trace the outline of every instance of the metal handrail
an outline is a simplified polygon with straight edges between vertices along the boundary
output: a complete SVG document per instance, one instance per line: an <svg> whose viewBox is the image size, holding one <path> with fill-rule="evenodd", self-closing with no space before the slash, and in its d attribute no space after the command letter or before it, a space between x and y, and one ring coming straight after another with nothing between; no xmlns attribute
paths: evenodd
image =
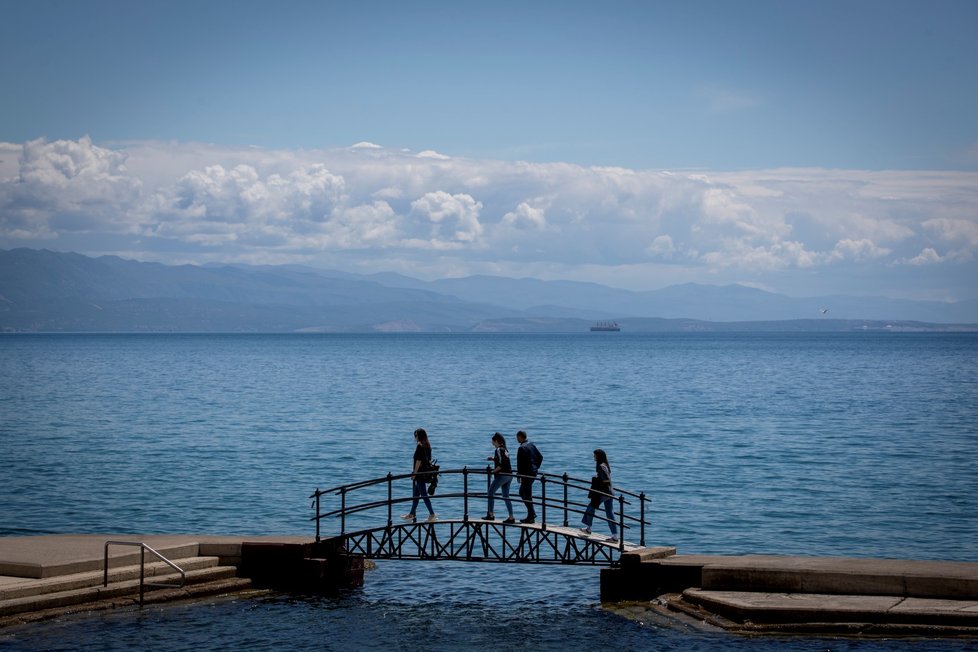
<svg viewBox="0 0 978 652"><path fill-rule="evenodd" d="M398 474L389 473L385 476L322 490L318 489L309 496L317 514L310 519L316 521L316 541L320 540L320 523L323 518L337 517L341 519L341 534L346 533L346 516L387 507L387 524L391 527L393 519L392 505L415 500L413 496L394 498L392 483L417 477L425 478L463 474L464 488L462 492L441 493L437 495L429 495L429 500L464 499L464 521L469 522L469 498L485 499L489 497L488 484L493 474L489 466L484 469L454 469ZM540 495L531 500L532 505L540 507L541 529L547 530L547 507L556 508L563 512L563 526L569 526L568 514L584 514L590 502L578 502L569 498L569 490L592 492L612 498L617 504L617 518L610 519L596 512L592 515L599 520L617 525L621 530L620 547L624 551L624 537L626 529L631 529L635 523L639 524L641 545L645 547L646 502L650 502L644 492L636 493L615 488L611 494L592 489L589 480L554 474L523 475L515 473L501 475L540 481ZM347 493L387 483L387 500L374 500L358 504L347 505ZM469 491L468 475L487 475L486 491ZM321 513L321 498L326 495L339 495L340 508ZM640 516L625 514L625 505L633 505L624 496L636 498L639 505ZM556 485L563 490L561 499L547 497L547 485ZM513 498L521 502L522 498Z"/></svg>
<svg viewBox="0 0 978 652"><path fill-rule="evenodd" d="M186 572L181 568L144 542L118 541L106 541L104 548L103 581L103 588L108 585L109 558L108 551L110 545L133 546L140 546L140 573L139 596L139 605L143 607L144 597L144 590L146 586L157 588L182 588L186 582ZM161 561L180 574L181 579L179 584L159 583L146 583L145 578L145 554L147 550Z"/></svg>

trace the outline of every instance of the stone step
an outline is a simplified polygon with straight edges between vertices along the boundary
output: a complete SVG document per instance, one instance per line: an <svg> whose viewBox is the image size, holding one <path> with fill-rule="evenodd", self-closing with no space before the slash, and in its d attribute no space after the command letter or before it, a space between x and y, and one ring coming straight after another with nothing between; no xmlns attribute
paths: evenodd
<svg viewBox="0 0 978 652"><path fill-rule="evenodd" d="M138 596L139 589L138 568L136 579L128 579L112 582L106 588L99 584L35 595L8 599L0 601L0 616L7 616L25 612L68 607L85 603L119 598L127 596ZM237 569L231 566L212 566L186 571L186 584L191 585L236 577ZM154 576L150 581L158 583L180 583L180 574L171 572ZM147 594L160 589L148 586L144 588Z"/></svg>
<svg viewBox="0 0 978 652"><path fill-rule="evenodd" d="M36 580L28 579L18 582L14 581L0 586L0 601L9 599L39 595L103 585L104 572L100 569L95 571L88 571ZM139 579L140 565L121 565L117 567L115 559L110 559L108 578L110 583ZM212 556L197 556L170 560L185 571L214 567L219 565L219 558ZM151 582L158 576L175 572L161 560L145 564L145 579Z"/></svg>
<svg viewBox="0 0 978 652"><path fill-rule="evenodd" d="M810 623L857 623L970 627L978 627L978 600L953 600L913 598L898 596L755 592L751 591L718 591L698 589L688 589L681 594L684 600L739 623L771 624Z"/></svg>
<svg viewBox="0 0 978 652"><path fill-rule="evenodd" d="M702 566L700 588L715 591L749 591L773 593L812 594L838 594L858 596L896 596L920 598L959 600L978 600L978 564L967 562L919 561L843 558L818 558L763 556L747 556L730 560L714 559ZM681 558L677 556L663 561L663 564L677 563Z"/></svg>
<svg viewBox="0 0 978 652"><path fill-rule="evenodd" d="M231 577L194 584L188 584L179 589L158 589L145 593L144 604L152 604L180 600L185 600L242 593L252 589L252 580L245 578ZM138 606L138 593L127 596L82 603L68 607L55 607L28 611L0 617L0 628L10 626L43 621L62 617L66 614L84 611L101 611L118 608L130 608Z"/></svg>

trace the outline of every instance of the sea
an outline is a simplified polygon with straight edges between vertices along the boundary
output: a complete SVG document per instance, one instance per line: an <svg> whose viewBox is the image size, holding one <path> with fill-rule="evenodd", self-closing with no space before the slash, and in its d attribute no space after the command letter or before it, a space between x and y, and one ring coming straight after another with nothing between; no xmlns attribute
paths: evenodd
<svg viewBox="0 0 978 652"><path fill-rule="evenodd" d="M484 470L493 432L502 432L515 451L515 431L523 429L544 454L543 472L589 478L596 447L607 451L616 487L647 495L647 545L674 545L680 553L810 555L978 561L978 335L963 333L620 333L563 334L8 334L0 336L0 536L69 533L315 535L310 495L318 489L410 471L415 428L426 428L441 468ZM451 562L379 561L361 587L332 596L276 594L91 614L0 630L0 650L584 650L974 650L975 641L773 637L749 638L682 625L628 620L600 605L598 567ZM440 517L453 517L459 506L435 501ZM385 514L361 514L362 523L386 521ZM323 520L323 535L339 530L336 520Z"/></svg>

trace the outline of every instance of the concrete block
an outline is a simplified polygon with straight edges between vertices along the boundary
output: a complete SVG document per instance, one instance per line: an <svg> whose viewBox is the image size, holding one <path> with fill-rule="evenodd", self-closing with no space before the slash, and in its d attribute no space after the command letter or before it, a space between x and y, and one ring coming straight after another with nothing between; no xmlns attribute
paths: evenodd
<svg viewBox="0 0 978 652"><path fill-rule="evenodd" d="M659 546L661 547L652 547L642 548L623 553L620 557L620 563L623 568L633 568L640 564L647 563L653 560L672 556L676 554L676 547Z"/></svg>

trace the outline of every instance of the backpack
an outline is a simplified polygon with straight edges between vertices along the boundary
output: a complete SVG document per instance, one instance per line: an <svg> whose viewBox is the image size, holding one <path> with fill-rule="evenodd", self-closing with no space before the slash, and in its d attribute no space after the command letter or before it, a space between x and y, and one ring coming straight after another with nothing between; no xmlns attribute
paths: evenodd
<svg viewBox="0 0 978 652"><path fill-rule="evenodd" d="M542 464L543 460L543 455L535 445L531 443L532 450L531 451L532 459L532 463L535 469L539 469Z"/></svg>
<svg viewBox="0 0 978 652"><path fill-rule="evenodd" d="M438 472L440 468L437 460L432 460L427 464L428 470L433 474L429 476L428 483L429 483L427 491L429 495L434 495L436 489L438 484Z"/></svg>

